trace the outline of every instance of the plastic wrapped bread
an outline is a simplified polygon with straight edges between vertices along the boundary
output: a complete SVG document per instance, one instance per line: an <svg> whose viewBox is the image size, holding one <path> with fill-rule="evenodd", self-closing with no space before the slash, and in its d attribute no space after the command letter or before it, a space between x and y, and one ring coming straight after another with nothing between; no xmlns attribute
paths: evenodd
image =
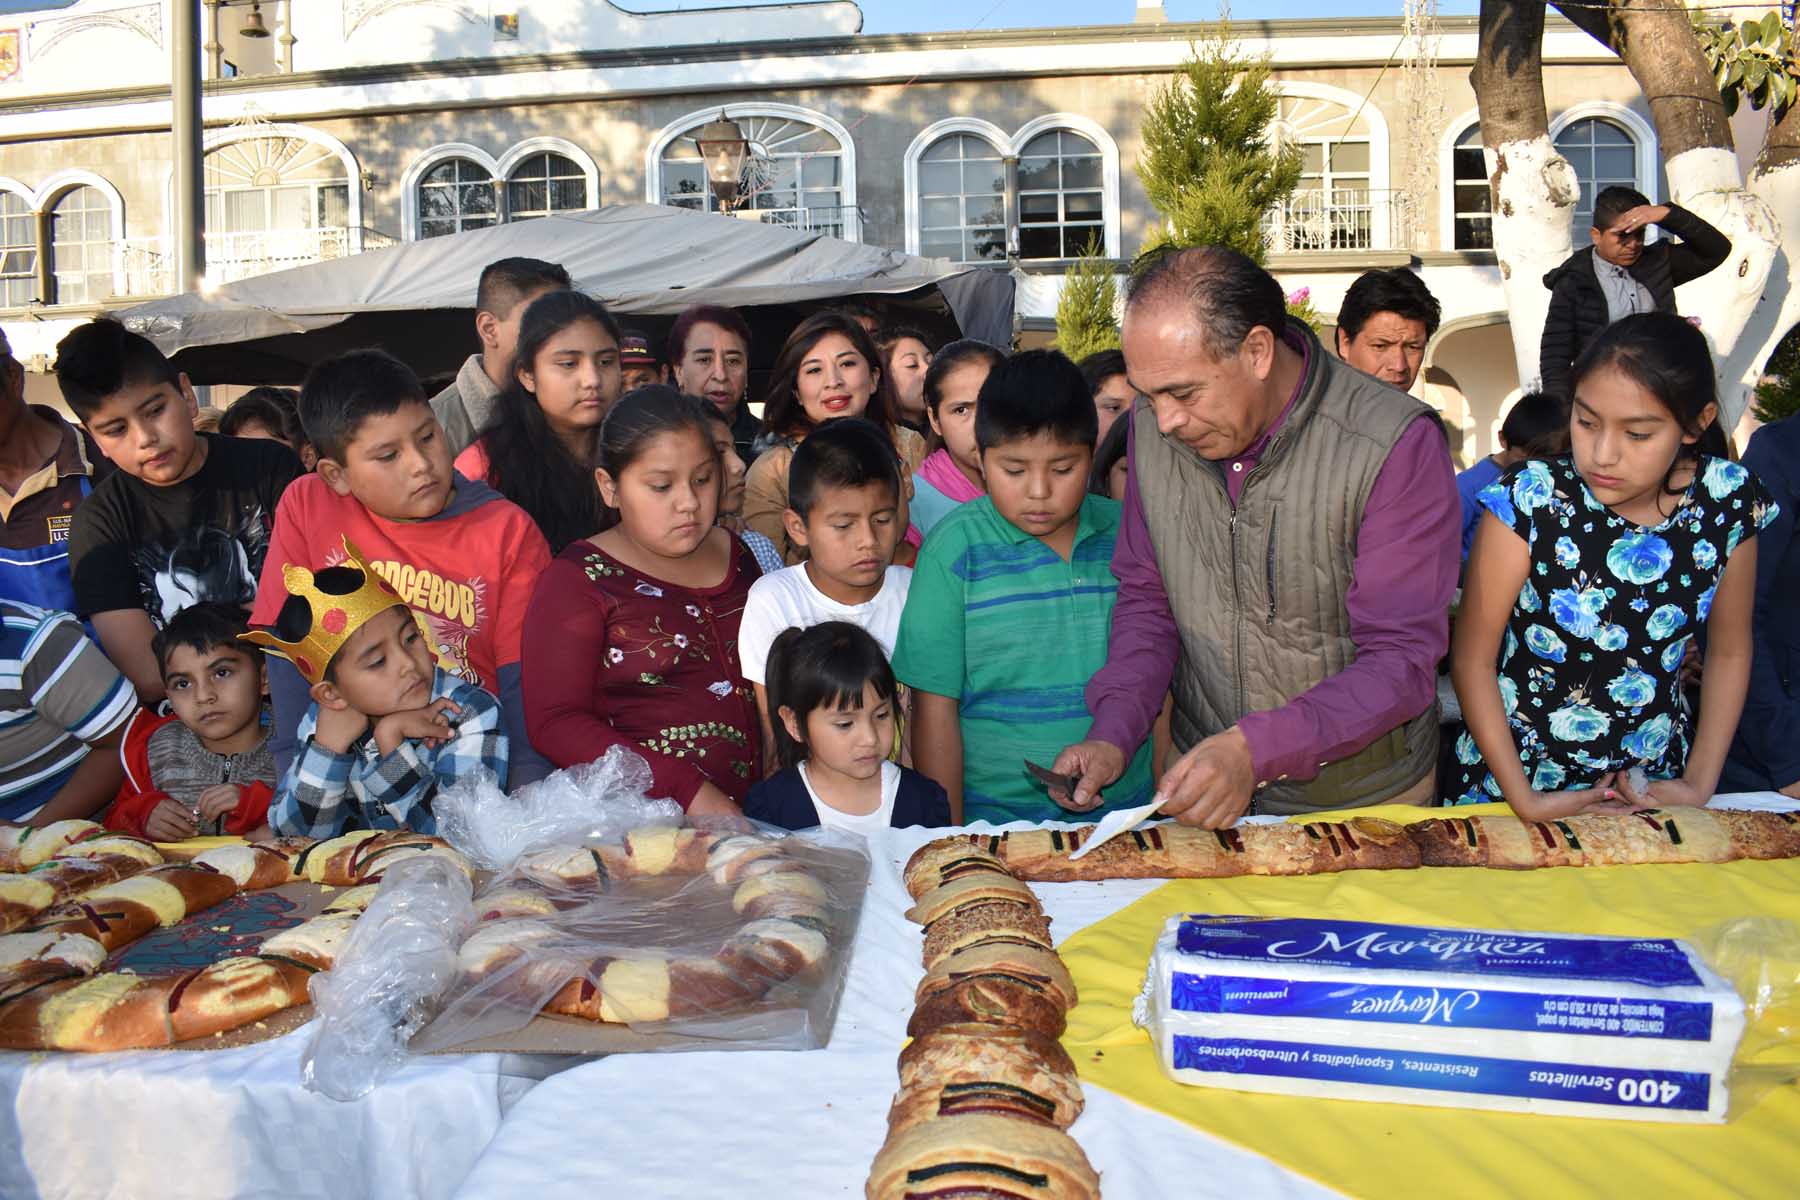
<svg viewBox="0 0 1800 1200"><path fill-rule="evenodd" d="M1178 1082L1287 1094L1626 1119L1721 1123L1727 1114L1727 1074L1745 1023L1743 1000L1684 941L1378 924L1326 919L1180 915L1170 918L1154 950L1135 1020L1152 1035L1163 1070Z"/></svg>

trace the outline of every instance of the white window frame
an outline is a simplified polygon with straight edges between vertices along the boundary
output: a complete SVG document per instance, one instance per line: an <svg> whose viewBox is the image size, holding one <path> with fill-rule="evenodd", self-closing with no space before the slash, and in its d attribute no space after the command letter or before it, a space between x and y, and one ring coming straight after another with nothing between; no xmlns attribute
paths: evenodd
<svg viewBox="0 0 1800 1200"><path fill-rule="evenodd" d="M1366 185L1370 193L1370 251L1392 250L1393 216L1391 210L1393 187L1391 175L1391 137L1385 116L1370 98L1343 88L1301 80L1271 79L1270 86L1279 96L1296 99L1311 99L1336 105L1344 109L1349 121L1360 119L1367 127L1366 134L1347 135L1345 140L1368 141L1370 161ZM1316 142L1318 138L1309 136L1301 141Z"/></svg>
<svg viewBox="0 0 1800 1200"><path fill-rule="evenodd" d="M903 170L904 192L905 250L911 254L920 254L922 243L922 197L920 181L920 167L924 153L939 141L955 135L973 136L987 142L1002 160L1013 154L1012 139L997 126L978 118L956 117L938 121L920 132L913 140L905 153ZM1010 226L1003 231L1009 247L1012 240L1012 231ZM1005 200L1002 190L1003 223L1010 219L1004 211ZM993 260L975 260L976 265Z"/></svg>
<svg viewBox="0 0 1800 1200"><path fill-rule="evenodd" d="M1628 106L1606 101L1590 101L1574 105L1560 112L1549 124L1549 137L1553 147L1561 132L1569 126L1584 119L1596 119L1608 121L1622 128L1635 142L1636 187L1653 205L1658 203L1657 170L1658 143L1654 129L1646 119Z"/></svg>
<svg viewBox="0 0 1800 1200"><path fill-rule="evenodd" d="M419 189L425 177L431 170L449 160L464 159L472 161L488 172L491 180L497 179L498 161L483 149L468 143L444 143L430 148L410 163L400 180L403 239L407 241L423 240L421 230L423 215L419 201ZM504 222L503 199L496 195L496 225Z"/></svg>
<svg viewBox="0 0 1800 1200"><path fill-rule="evenodd" d="M33 292L37 290L37 282L41 277L42 256L45 252L40 234L41 222L36 198L32 190L19 181L6 177L0 177L0 193L9 194L15 197L23 204L31 220L32 247L34 252L32 272ZM21 310L31 305L30 299L21 305L10 304L0 294L0 311L11 310ZM11 247L16 244L8 242L5 246Z"/></svg>
<svg viewBox="0 0 1800 1200"><path fill-rule="evenodd" d="M34 232L37 270L41 278L43 266L48 261L54 271L50 218L55 206L67 192L82 186L94 187L105 198L110 212L109 231L114 297L124 294L125 209L122 195L112 183L94 172L77 168L68 168L52 173L33 190L14 178L0 177L0 191L15 195L28 206L34 219ZM45 307L62 303L56 295L53 276L51 295L43 301Z"/></svg>
<svg viewBox="0 0 1800 1200"><path fill-rule="evenodd" d="M750 102L722 102L712 104L685 114L666 124L645 150L645 201L651 204L662 204L662 157L668 146L697 127L717 118L722 109L731 118L758 116L809 124L832 136L839 144L840 169L839 188L844 240L858 243L864 239L857 189L857 150L850 130L840 122L817 110L786 104Z"/></svg>
<svg viewBox="0 0 1800 1200"><path fill-rule="evenodd" d="M115 188L100 177L71 178L67 171L47 182L41 209L45 242L41 252L48 253L54 304L72 303L63 298L59 281L55 250L54 224L57 207L73 192L83 187L92 188L104 201L109 214L107 264L103 271L85 267L79 274L88 276L110 274L113 286L110 295L75 302L91 306L105 303L121 294L124 283L122 267L124 222L122 200ZM81 245L94 245L83 237Z"/></svg>
<svg viewBox="0 0 1800 1200"><path fill-rule="evenodd" d="M1009 136L992 123L974 118L956 117L939 120L921 130L910 143L903 159L905 248L909 254L921 253L919 165L926 149L945 136L961 133L981 137L996 147L1003 158L1016 157L1037 135L1054 130L1066 130L1088 139L1098 148L1102 161L1103 244L1108 258L1120 257L1119 155L1117 143L1102 125L1080 114L1055 112L1032 119ZM1017 213L1009 213L1008 246L1016 243ZM1039 263L1069 260L1028 260Z"/></svg>
<svg viewBox="0 0 1800 1200"><path fill-rule="evenodd" d="M1439 177L1438 216L1441 250L1451 252L1458 251L1455 242L1455 220L1457 211L1454 197L1455 181L1454 153L1459 140L1470 128L1474 128L1479 139L1480 129L1480 110L1472 108L1460 114L1448 123L1440 138L1438 150ZM1482 149L1485 169L1490 179L1495 165L1492 152L1483 144ZM1469 250L1465 253L1491 253L1492 251Z"/></svg>
<svg viewBox="0 0 1800 1200"><path fill-rule="evenodd" d="M509 223L512 219L505 190L513 171L528 158L541 153L551 153L567 158L576 165L584 177L587 195L587 209L593 209L602 206L600 173L597 165L590 155L572 142L556 137L536 137L516 143L495 164L495 178L500 190L502 223Z"/></svg>
<svg viewBox="0 0 1800 1200"><path fill-rule="evenodd" d="M343 142L329 134L305 125L289 123L251 124L207 131L203 141L203 163L206 155L237 142L269 139L294 138L320 146L337 158L344 167L347 190L347 240L349 254L360 253L363 248L364 206L364 177L356 156ZM164 228L173 230L175 226L175 190L174 169L171 165L166 175Z"/></svg>

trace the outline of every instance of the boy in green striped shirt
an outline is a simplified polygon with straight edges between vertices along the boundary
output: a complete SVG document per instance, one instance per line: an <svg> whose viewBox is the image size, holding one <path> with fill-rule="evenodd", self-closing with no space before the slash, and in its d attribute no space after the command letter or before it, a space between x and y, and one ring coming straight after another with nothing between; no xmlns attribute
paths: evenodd
<svg viewBox="0 0 1800 1200"><path fill-rule="evenodd" d="M895 674L913 690L913 755L915 767L944 786L959 822L1065 819L1093 820L1105 809L1147 803L1152 793L1149 744L1142 745L1102 806L1078 815L1059 806L1024 769L1025 759L1049 765L1064 746L1084 738L1091 719L1083 694L1089 679L1104 663L1117 584L1110 567L1120 512L1118 503L1085 490L1098 423L1094 405L1078 367L1055 351L1027 351L996 365L983 386L977 403L976 436L988 495L959 507L932 530L919 554L894 653Z"/></svg>

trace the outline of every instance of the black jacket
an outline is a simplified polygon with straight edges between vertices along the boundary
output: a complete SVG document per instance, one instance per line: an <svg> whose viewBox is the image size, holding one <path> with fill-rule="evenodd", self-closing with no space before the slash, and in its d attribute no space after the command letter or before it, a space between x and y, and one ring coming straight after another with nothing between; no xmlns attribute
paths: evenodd
<svg viewBox="0 0 1800 1200"><path fill-rule="evenodd" d="M1766 487L1781 510L1776 519L1757 535L1757 571L1750 683L1737 733L1719 783L1719 792L1779 790L1800 781L1800 741L1794 734L1800 723L1800 603L1800 543L1795 508L1800 505L1800 417L1792 417L1757 429L1744 451L1743 464Z"/></svg>
<svg viewBox="0 0 1800 1200"><path fill-rule="evenodd" d="M814 828L819 825L816 809L797 768L787 768L752 786L743 806L744 814L753 820L791 830ZM915 826L940 827L951 825L948 799L944 789L933 780L909 768L903 768L890 823L894 829Z"/></svg>
<svg viewBox="0 0 1800 1200"><path fill-rule="evenodd" d="M1563 264L1546 275L1542 282L1553 292L1540 343L1541 390L1566 399L1571 399L1570 367L1590 341L1609 323L1607 303L1593 267L1594 249L1591 245L1571 255ZM1679 206L1669 205L1669 214L1658 227L1681 238L1677 244L1665 238L1647 246L1628 272L1649 292L1657 311L1676 312L1674 288L1716 269L1731 254L1731 242L1710 224Z"/></svg>

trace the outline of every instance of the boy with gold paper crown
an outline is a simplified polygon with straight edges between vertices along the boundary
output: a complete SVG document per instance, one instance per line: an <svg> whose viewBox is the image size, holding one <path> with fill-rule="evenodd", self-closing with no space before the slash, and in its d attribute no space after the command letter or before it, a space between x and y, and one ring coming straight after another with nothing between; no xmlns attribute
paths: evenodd
<svg viewBox="0 0 1800 1200"><path fill-rule="evenodd" d="M288 595L273 626L241 635L292 662L309 685L312 702L297 730L299 749L269 809L268 822L275 833L327 838L355 828L436 830L431 803L439 787L484 767L506 787L509 749L498 703L488 692L436 667L416 614L345 538L346 562L314 572L288 563L282 569Z"/></svg>

